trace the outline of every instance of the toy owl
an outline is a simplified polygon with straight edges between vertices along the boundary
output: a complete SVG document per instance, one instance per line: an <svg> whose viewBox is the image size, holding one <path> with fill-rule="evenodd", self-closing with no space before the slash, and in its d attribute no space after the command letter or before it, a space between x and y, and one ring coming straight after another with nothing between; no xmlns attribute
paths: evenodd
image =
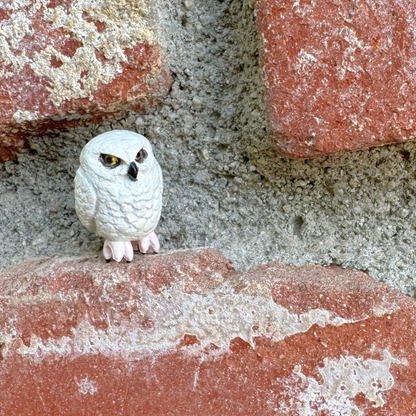
<svg viewBox="0 0 416 416"><path fill-rule="evenodd" d="M158 239L154 231L159 221L161 212L163 186L161 169L153 154L149 141L143 136L130 131L114 130L100 135L91 140L83 149L80 158L80 165L75 178L75 209L82 224L89 230L104 238L103 254L108 263L112 258L118 262L125 258L129 263L133 258L133 251L139 249L141 253L146 253L150 246L156 254L160 247Z"/></svg>

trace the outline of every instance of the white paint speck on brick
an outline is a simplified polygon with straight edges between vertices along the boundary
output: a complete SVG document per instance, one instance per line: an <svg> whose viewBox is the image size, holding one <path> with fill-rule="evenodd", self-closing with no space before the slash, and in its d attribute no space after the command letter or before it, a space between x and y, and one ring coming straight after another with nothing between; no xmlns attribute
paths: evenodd
<svg viewBox="0 0 416 416"><path fill-rule="evenodd" d="M88 375L86 378L82 379L78 382L76 378L75 379L75 383L78 385L80 393L85 395L88 394L93 395L98 391L97 387L97 383L93 381L88 379Z"/></svg>
<svg viewBox="0 0 416 416"><path fill-rule="evenodd" d="M25 111L19 110L15 112L13 116L13 119L19 123L26 121L36 120L38 118L38 114L37 112Z"/></svg>
<svg viewBox="0 0 416 416"><path fill-rule="evenodd" d="M392 363L401 363L401 361L391 356L389 351L385 349L382 360L369 359L365 360L359 357L349 356L343 356L338 359L324 359L324 368L317 368L323 380L320 384L314 377L306 377L301 371L300 367L294 369L294 372L307 387L306 390L297 392L298 401L292 406L303 416L316 416L325 411L332 415L343 416L364 416L364 412L352 400L360 393L364 394L366 399L371 402L372 407L381 407L386 403L381 393L392 388L395 380L389 370Z"/></svg>

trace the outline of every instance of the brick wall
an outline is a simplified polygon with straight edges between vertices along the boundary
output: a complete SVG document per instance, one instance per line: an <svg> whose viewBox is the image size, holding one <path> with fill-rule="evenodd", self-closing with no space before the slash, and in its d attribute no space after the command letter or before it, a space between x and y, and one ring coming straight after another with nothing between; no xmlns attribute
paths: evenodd
<svg viewBox="0 0 416 416"><path fill-rule="evenodd" d="M169 415L413 415L416 411L415 300L364 273L336 266L268 264L238 271L231 261L214 249L163 250L161 255L136 255L132 263L105 263L97 249L78 258L60 253L54 258L32 259L0 272L0 415ZM237 115L229 97L209 108L214 121L205 129L198 123L216 95L233 83L235 96L257 100L263 93L227 77L212 77L208 56L233 55L239 44L227 50L222 41L229 31L228 13L241 2L218 2L222 33L201 3L172 1L168 10L188 32L174 48L163 30L170 30L158 3L145 0L46 0L22 2L5 0L0 8L0 156L6 171L20 177L15 164L23 164L29 150L35 154L43 145L42 136L51 138L49 158L58 162L67 156L68 148L54 150L54 135L65 134L69 137L82 128L99 133L113 128L121 120L161 144L165 140L157 124L145 127L160 104L161 118L171 124L176 145L167 149L175 165L163 164L169 196L179 189L185 171L199 191L209 194L218 186L225 191L213 214L203 225L196 222L204 215L193 194L178 198L179 216L191 217L192 227L180 227L180 221L170 221L177 240L199 228L214 228L213 222L239 218L234 224L258 236L256 242L278 257L278 241L269 240L261 228L245 222L257 214L244 207L246 184L252 181L267 194L270 183L286 180L275 173L267 179L260 171L277 159L274 149L293 158L309 158L413 139L414 76L413 5L393 1L304 3L258 0L243 7L244 13L255 15L258 34L234 20L237 32L258 42L265 102L262 113ZM266 116L268 135L244 148L242 160L227 161L212 152L226 150L246 127L249 116L259 132L262 118ZM205 76L184 67L182 81L167 57L181 54L201 36L206 36L211 55L196 51L197 67ZM193 172L186 157L175 160L179 147L191 147L196 141L201 164L211 160L216 181L210 183L204 170ZM242 79L252 70L249 57L230 60ZM243 191L239 200L226 193L236 169L244 169L234 181ZM306 221L297 215L293 224L293 246L301 237ZM310 185L306 178L288 177L299 195ZM218 88L195 95L191 87L206 82ZM265 203L257 197L255 205L274 207L278 201L266 195ZM341 186L330 185L335 198L348 197ZM24 178L22 184L32 191L37 178ZM381 223L379 229L391 239L395 233ZM287 215L293 206L282 201L281 215ZM384 182L388 192L395 188L390 175ZM400 147L398 153L409 160L411 152ZM229 230L223 227L216 235L219 242ZM250 162L252 154L260 154L255 165ZM58 192L73 193L68 185ZM83 247L82 237L71 242ZM347 153L343 157L351 162L355 156ZM46 164L45 156L32 163ZM325 169L331 169L331 159L326 160ZM241 245L241 255L251 256ZM230 209L221 211L222 202Z"/></svg>

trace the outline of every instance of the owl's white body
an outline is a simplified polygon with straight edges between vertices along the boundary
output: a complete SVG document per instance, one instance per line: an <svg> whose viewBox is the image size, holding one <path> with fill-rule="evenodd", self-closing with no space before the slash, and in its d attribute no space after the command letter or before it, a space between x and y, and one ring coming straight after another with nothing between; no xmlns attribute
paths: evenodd
<svg viewBox="0 0 416 416"><path fill-rule="evenodd" d="M137 242L152 233L158 224L161 215L163 185L161 168L154 156L149 142L144 136L128 131L115 130L99 135L90 141L84 148L80 157L80 165L75 178L75 206L77 214L83 225L91 231L111 242ZM113 155L121 161L119 165L113 168L105 167L99 157L103 155ZM129 167L133 162L138 168L137 179L131 179L128 174ZM135 157L141 149L145 149L148 157L141 163L135 162Z"/></svg>

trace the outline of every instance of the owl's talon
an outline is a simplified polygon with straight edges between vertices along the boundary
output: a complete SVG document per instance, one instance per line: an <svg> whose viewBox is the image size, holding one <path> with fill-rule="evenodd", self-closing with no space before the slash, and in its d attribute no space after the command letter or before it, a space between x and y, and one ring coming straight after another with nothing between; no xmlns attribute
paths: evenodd
<svg viewBox="0 0 416 416"><path fill-rule="evenodd" d="M158 238L155 233L156 232L151 232L150 234L137 241L132 241L132 246L134 250L139 250L142 254L146 254L149 248L150 247L151 247L154 253L158 253L160 249L160 244Z"/></svg>
<svg viewBox="0 0 416 416"><path fill-rule="evenodd" d="M131 242L117 242L105 240L103 250L103 255L107 262L111 261L111 257L112 258L119 263L124 257L130 263L133 259L133 248Z"/></svg>
<svg viewBox="0 0 416 416"><path fill-rule="evenodd" d="M108 263L111 262L111 259L106 259L104 260Z"/></svg>

